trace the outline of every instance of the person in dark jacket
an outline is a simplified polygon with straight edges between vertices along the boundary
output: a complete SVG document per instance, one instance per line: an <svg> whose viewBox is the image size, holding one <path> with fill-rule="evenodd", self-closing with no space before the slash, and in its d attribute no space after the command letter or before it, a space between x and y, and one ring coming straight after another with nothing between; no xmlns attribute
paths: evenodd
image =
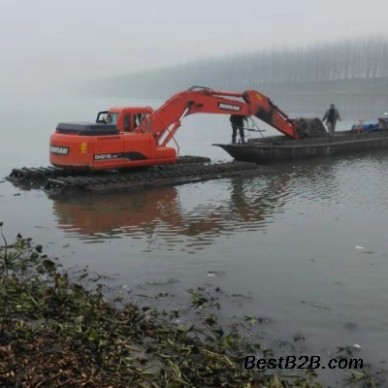
<svg viewBox="0 0 388 388"><path fill-rule="evenodd" d="M322 122L326 122L328 129L330 135L333 135L335 131L336 124L338 120L341 121L341 118L339 113L334 104L330 104L330 108L326 111L322 119Z"/></svg>
<svg viewBox="0 0 388 388"><path fill-rule="evenodd" d="M232 144L235 144L236 142L237 130L239 130L239 133L241 140L242 143L245 143L244 130L244 120L248 120L245 116L232 114L230 117L230 121L232 126Z"/></svg>

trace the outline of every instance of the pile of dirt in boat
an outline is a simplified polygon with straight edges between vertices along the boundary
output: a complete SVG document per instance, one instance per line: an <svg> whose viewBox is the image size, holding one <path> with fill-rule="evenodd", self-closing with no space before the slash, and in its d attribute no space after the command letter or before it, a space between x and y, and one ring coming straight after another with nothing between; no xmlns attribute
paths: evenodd
<svg viewBox="0 0 388 388"><path fill-rule="evenodd" d="M309 138L326 137L329 135L328 134L322 122L319 118L314 118L310 119L304 118L300 118L292 121L297 121L298 125L298 131L300 138Z"/></svg>

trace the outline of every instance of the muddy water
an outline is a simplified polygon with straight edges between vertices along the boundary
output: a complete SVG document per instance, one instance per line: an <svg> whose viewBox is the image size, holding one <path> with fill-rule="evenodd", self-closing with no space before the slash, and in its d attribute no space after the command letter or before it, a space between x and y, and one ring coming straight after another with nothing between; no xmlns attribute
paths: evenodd
<svg viewBox="0 0 388 388"><path fill-rule="evenodd" d="M19 190L6 182L0 183L0 221L4 221L4 231L10 241L19 231L46 245L46 251L60 257L65 266L79 268L87 266L92 273L103 274L113 289L125 289L137 294L152 294L163 290L175 296L159 303L173 307L188 302L187 288L201 286L213 289L219 286L228 296L223 313L226 317L253 315L269 318L270 323L259 328L270 342L279 337L298 348L300 352L333 354L337 346L360 344L363 357L377 367L384 367L388 352L388 316L386 312L388 289L388 244L386 236L388 213L388 156L385 151L372 154L346 156L272 167L267 173L251 178L235 178L129 194L114 194L101 196L83 195L73 198L51 199L39 191ZM47 137L58 121L93 119L96 111L112 104L123 105L129 102L97 99L38 100L28 106L23 100L3 102L1 109L1 178L13 167L47 165ZM211 143L228 142L231 134L227 117L198 116L188 118L179 134L181 153L210 156L214 159L229 159L222 151L212 147ZM365 119L373 119L381 113L382 105L363 113ZM294 115L315 110L321 116L322 108L306 106ZM339 128L346 128L352 124L352 117L345 117ZM307 339L296 343L293 339L297 333Z"/></svg>

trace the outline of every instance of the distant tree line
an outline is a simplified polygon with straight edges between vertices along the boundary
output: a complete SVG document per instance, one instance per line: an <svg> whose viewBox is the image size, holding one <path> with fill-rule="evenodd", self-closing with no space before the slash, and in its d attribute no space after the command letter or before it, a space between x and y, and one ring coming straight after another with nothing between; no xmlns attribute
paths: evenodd
<svg viewBox="0 0 388 388"><path fill-rule="evenodd" d="M117 95L145 97L154 96L164 96L192 85L200 85L221 88L235 89L260 87L267 84L275 87L284 84L320 83L328 81L338 81L388 78L388 37L372 37L358 40L348 40L335 43L320 44L303 48L268 50L258 52L208 60L203 60L160 69L148 70L115 77L104 83L104 90ZM95 89L91 85L89 89Z"/></svg>
<svg viewBox="0 0 388 388"><path fill-rule="evenodd" d="M261 83L288 83L310 81L326 81L388 77L388 39L378 38L372 38L361 41L347 41L338 43L324 44L311 47L280 51L269 51L240 57L235 59L235 70L240 69L251 78L250 82Z"/></svg>
<svg viewBox="0 0 388 388"><path fill-rule="evenodd" d="M342 80L388 77L388 38L370 38L365 40L344 41L337 43L322 44L303 48L276 50L268 50L255 53L210 61L204 61L193 64L189 64L181 67L182 73L189 77L205 74L208 78L218 79L225 83L237 78L248 84L279 83L293 83L300 82Z"/></svg>

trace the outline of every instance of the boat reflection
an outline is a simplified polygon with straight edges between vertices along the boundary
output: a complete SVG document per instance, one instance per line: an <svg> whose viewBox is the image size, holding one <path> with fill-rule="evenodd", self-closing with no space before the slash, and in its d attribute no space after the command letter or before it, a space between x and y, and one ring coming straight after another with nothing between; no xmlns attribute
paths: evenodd
<svg viewBox="0 0 388 388"><path fill-rule="evenodd" d="M126 236L137 239L156 235L168 242L184 242L200 246L211 244L217 236L235 233L244 230L257 230L270 222L273 214L280 211L286 199L288 180L268 176L251 178L235 178L222 181L203 184L161 188L138 193L98 196L86 195L75 198L61 198L53 199L53 212L57 219L58 227L66 232L68 236L75 237L83 240L104 239Z"/></svg>

